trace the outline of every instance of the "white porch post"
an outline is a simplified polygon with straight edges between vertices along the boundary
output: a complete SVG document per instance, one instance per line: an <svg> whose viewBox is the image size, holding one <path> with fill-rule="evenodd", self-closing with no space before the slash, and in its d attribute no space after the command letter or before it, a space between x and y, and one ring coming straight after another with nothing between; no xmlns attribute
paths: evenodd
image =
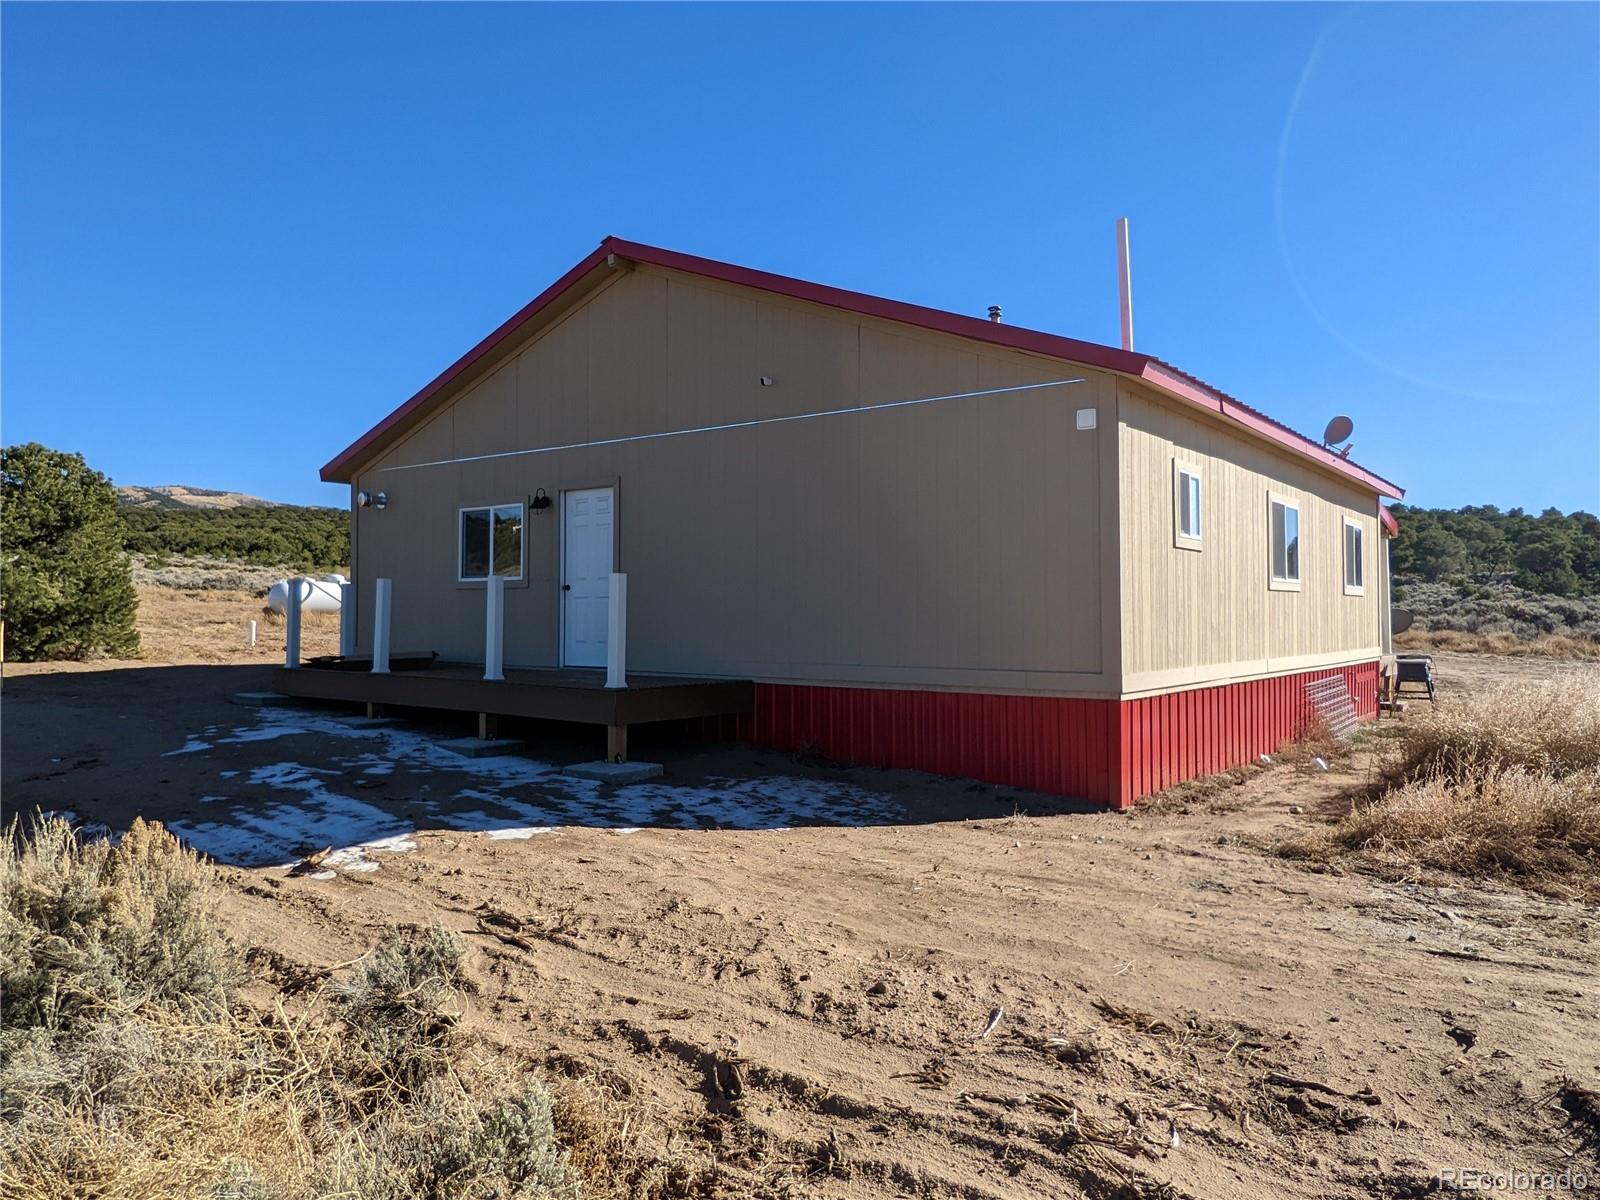
<svg viewBox="0 0 1600 1200"><path fill-rule="evenodd" d="M286 613L285 668L298 668L300 664L302 602L302 592L306 580L299 575L287 580Z"/></svg>
<svg viewBox="0 0 1600 1200"><path fill-rule="evenodd" d="M354 657L356 645L356 589L353 583L347 582L340 585L340 658Z"/></svg>
<svg viewBox="0 0 1600 1200"><path fill-rule="evenodd" d="M373 636L373 652L372 673L389 673L391 606L392 580L385 578L378 578L375 587L375 610Z"/></svg>
<svg viewBox="0 0 1600 1200"><path fill-rule="evenodd" d="M607 688L623 688L627 687L626 674L626 573L611 573L609 580L609 612L607 664Z"/></svg>
<svg viewBox="0 0 1600 1200"><path fill-rule="evenodd" d="M486 581L486 623L484 680L492 681L503 680L504 576L492 575Z"/></svg>

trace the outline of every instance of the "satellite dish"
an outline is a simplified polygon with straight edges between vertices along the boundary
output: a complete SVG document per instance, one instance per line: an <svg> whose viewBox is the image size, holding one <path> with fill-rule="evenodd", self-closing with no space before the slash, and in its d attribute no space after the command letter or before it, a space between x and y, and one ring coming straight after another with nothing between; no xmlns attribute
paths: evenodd
<svg viewBox="0 0 1600 1200"><path fill-rule="evenodd" d="M1410 628L1414 621L1414 614L1411 610L1399 607L1391 607L1391 633L1397 635L1404 632Z"/></svg>
<svg viewBox="0 0 1600 1200"><path fill-rule="evenodd" d="M1324 439L1324 445L1334 445L1346 441L1351 435L1353 431L1353 421L1346 415L1336 415L1328 424L1325 430Z"/></svg>

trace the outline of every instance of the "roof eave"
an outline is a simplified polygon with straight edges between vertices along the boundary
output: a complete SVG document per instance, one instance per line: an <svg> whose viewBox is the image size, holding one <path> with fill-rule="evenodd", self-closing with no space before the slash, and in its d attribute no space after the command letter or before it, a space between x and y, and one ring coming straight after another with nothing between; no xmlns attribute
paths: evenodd
<svg viewBox="0 0 1600 1200"><path fill-rule="evenodd" d="M1404 497L1401 488L1184 373L1148 355L923 306L881 298L607 236L596 249L488 335L431 382L322 467L320 474L324 482L353 482L358 467L423 418L431 402L497 352L539 317L562 310L561 301L589 276L608 263L615 267L631 260L893 322L1055 358L1140 379L1168 395L1210 411L1385 496Z"/></svg>
<svg viewBox="0 0 1600 1200"><path fill-rule="evenodd" d="M1139 374L1140 379L1168 395L1216 414L1243 426L1258 437L1274 442L1339 474L1363 484L1379 495L1398 499L1404 496L1404 489L1350 460L1266 417L1255 410L1207 386L1156 360L1150 360Z"/></svg>
<svg viewBox="0 0 1600 1200"><path fill-rule="evenodd" d="M522 331L528 324L551 308L589 275L606 266L615 253L612 246L616 239L607 238L592 252L458 359L452 365L323 466L320 471L321 481L353 483L357 467L422 416L430 402Z"/></svg>

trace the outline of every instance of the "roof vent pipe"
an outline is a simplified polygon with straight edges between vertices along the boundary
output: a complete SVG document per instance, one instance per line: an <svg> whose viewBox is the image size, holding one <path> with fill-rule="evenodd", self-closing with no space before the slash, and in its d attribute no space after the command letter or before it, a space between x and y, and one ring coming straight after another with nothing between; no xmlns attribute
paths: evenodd
<svg viewBox="0 0 1600 1200"><path fill-rule="evenodd" d="M988 317L991 322L996 323L1000 323L1002 315L1002 309L1000 305L990 305L988 308Z"/></svg>
<svg viewBox="0 0 1600 1200"><path fill-rule="evenodd" d="M1117 262L1119 282L1121 348L1125 351L1133 351L1133 324L1131 290L1131 272L1129 248L1129 227L1127 218L1119 218L1116 222L1117 250Z"/></svg>

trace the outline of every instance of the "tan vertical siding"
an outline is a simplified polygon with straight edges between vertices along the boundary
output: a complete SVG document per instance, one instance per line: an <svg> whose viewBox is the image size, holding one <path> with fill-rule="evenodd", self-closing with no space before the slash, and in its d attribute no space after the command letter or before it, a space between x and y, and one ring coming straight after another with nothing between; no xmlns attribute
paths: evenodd
<svg viewBox="0 0 1600 1200"><path fill-rule="evenodd" d="M1371 659L1379 655L1379 537L1375 496L1187 410L1140 385L1124 381L1119 387L1122 624L1121 645L1124 694ZM1301 578L1299 591L1269 588L1268 493L1282 494L1300 503ZM1197 551L1175 546L1174 459L1194 463L1202 477L1203 547ZM1366 587L1364 596L1343 593L1343 521L1346 515L1362 523Z"/></svg>
<svg viewBox="0 0 1600 1200"><path fill-rule="evenodd" d="M620 566L630 575L629 654L633 669L790 680L1115 695L1103 648L1116 545L1104 543L1103 503L1115 481L1115 390L1111 378L1067 364L643 266L620 275L478 379L464 382L453 405L361 471L358 485L391 493L388 510L359 512L356 573L365 607L377 576L395 579L395 648L437 650L450 659L481 659L482 587L455 583L457 508L520 501L542 487L558 504L527 521L526 579L507 588L506 658L509 665L555 665L559 658L559 496L564 489L617 484ZM402 470L419 463L1057 380L1086 375L1086 384L850 415ZM1074 411L1097 407L1099 430L1076 431Z"/></svg>

